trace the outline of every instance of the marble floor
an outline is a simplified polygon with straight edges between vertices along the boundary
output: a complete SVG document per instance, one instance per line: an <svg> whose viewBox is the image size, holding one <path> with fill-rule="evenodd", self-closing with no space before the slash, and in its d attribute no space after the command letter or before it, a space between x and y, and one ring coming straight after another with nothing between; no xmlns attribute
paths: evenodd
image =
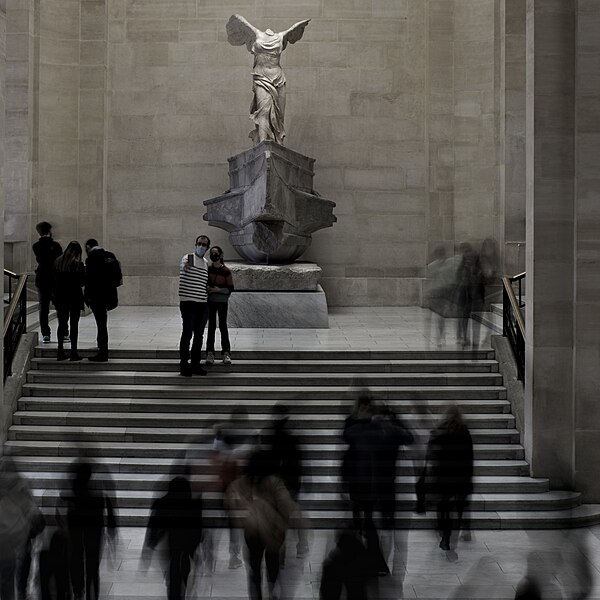
<svg viewBox="0 0 600 600"><path fill-rule="evenodd" d="M444 319L445 338L437 339L435 317L429 310L418 307L345 307L330 309L330 329L230 329L232 351L257 349L270 350L285 349L318 350L424 350L437 348L456 349L456 319ZM177 349L181 330L181 321L178 307L159 307L137 306L133 307L119 307L109 313L109 345L113 348L146 348ZM94 345L96 334L94 318L91 314L80 320L80 349ZM477 324L480 348L489 348L490 330ZM51 326L55 337L56 321ZM217 331L217 348L219 340Z"/></svg>
<svg viewBox="0 0 600 600"><path fill-rule="evenodd" d="M600 527L565 531L475 531L470 542L460 540L452 552L444 552L438 548L436 533L429 531L397 532L400 542L404 542L406 551L403 555L391 553L389 564L393 569L392 575L378 578L378 589L371 590L369 599L408 598L435 599L439 598L514 599L516 587L525 574L528 564L542 586L542 598L600 598ZM167 597L160 562L155 558L147 571L141 568L140 558L145 532L139 528L120 529L116 553L103 561L101 572L101 597L128 600ZM333 545L334 532L318 531L310 534L310 553L303 559L296 558L294 536L289 537L286 565L280 575L280 599L294 598L298 600L318 598L321 566L324 558ZM212 571L203 563L191 575L187 598L217 598L223 600L248 598L246 566L233 570L228 568L228 533L224 531L211 532L216 560ZM587 595L578 595L586 581L590 582Z"/></svg>
<svg viewBox="0 0 600 600"><path fill-rule="evenodd" d="M470 542L460 540L452 552L444 552L438 548L438 539L434 531L397 532L399 546L407 549L389 557L394 574L379 579L378 589L372 591L370 598L514 598L516 587L526 572L528 563L543 587L543 598L574 598L585 581L590 581L591 595L577 597L600 598L600 526L568 531L475 531ZM437 348L439 341L429 326L430 311L417 307L377 307L373 308L337 308L331 310L329 330L253 329L232 329L231 336L234 358L236 349L285 349L388 350ZM105 558L102 565L102 597L126 600L167 597L159 561L155 559L147 573L141 568L140 559L145 531L140 528L124 528L119 531L119 540L115 553ZM119 307L109 315L110 348L177 348L180 332L179 309L171 307ZM248 598L245 566L231 571L228 567L228 532L215 530L212 534L215 561L213 570L205 563L196 569L187 597L230 599ZM280 598L318 598L321 566L324 558L333 545L334 533L329 531L309 532L310 553L302 559L296 558L294 544L290 540L286 567L281 573ZM90 314L80 321L80 348L94 346L95 326ZM456 321L447 318L445 339L441 341L441 348L456 349ZM490 332L482 326L480 332L480 347L489 348Z"/></svg>

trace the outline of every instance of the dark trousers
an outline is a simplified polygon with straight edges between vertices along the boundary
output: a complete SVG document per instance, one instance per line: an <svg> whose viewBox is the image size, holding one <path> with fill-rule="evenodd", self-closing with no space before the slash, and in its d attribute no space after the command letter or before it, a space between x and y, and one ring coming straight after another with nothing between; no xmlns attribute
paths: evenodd
<svg viewBox="0 0 600 600"><path fill-rule="evenodd" d="M70 529L71 549L71 558L70 571L72 587L75 597L81 597L85 593L86 600L97 600L99 596L99 572L102 542L102 530L78 528Z"/></svg>
<svg viewBox="0 0 600 600"><path fill-rule="evenodd" d="M182 333L180 341L180 363L187 363L190 358L190 341L193 339L191 351L191 361L192 365L198 365L200 362L204 331L207 321L208 311L206 302L180 301L180 309L182 320Z"/></svg>
<svg viewBox="0 0 600 600"><path fill-rule="evenodd" d="M75 307L67 305L60 305L56 307L58 319L58 345L59 349L63 349L63 338L68 334L70 326L71 336L71 353L77 353L78 335L78 325L81 311L79 306Z"/></svg>
<svg viewBox="0 0 600 600"><path fill-rule="evenodd" d="M439 500L437 509L438 529L442 537L442 539L449 542L453 530L452 511L453 507L456 511L457 515L455 530L459 531L462 526L468 527L468 523L464 520L463 515L467 505L468 499L468 495L462 494L453 495L443 494Z"/></svg>
<svg viewBox="0 0 600 600"><path fill-rule="evenodd" d="M102 302L92 302L89 304L95 319L97 328L97 345L100 352L108 352L108 328L107 330L108 313L106 304Z"/></svg>
<svg viewBox="0 0 600 600"><path fill-rule="evenodd" d="M249 596L251 600L262 600L262 563L264 555L266 565L267 579L270 585L274 585L277 580L279 574L280 562L279 549L270 549L266 547L260 536L252 536L246 535L245 539L248 551L249 577Z"/></svg>
<svg viewBox="0 0 600 600"><path fill-rule="evenodd" d="M171 551L169 566L169 572L167 580L168 592L168 600L181 600L185 598L188 579L191 568L189 552L182 550Z"/></svg>
<svg viewBox="0 0 600 600"><path fill-rule="evenodd" d="M228 302L208 302L208 325L207 344L206 348L207 352L214 352L214 346L217 321L217 316L221 337L221 352L229 352L231 351L227 325L227 320Z"/></svg>
<svg viewBox="0 0 600 600"><path fill-rule="evenodd" d="M42 336L51 336L51 331L49 325L49 314L51 299L51 287L38 287L39 316L39 320Z"/></svg>

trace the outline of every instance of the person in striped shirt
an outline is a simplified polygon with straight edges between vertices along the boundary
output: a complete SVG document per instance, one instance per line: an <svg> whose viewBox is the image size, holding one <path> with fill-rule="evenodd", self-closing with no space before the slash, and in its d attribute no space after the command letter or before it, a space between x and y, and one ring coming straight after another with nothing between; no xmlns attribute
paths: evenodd
<svg viewBox="0 0 600 600"><path fill-rule="evenodd" d="M196 238L194 254L185 254L180 261L179 293L180 307L182 319L182 333L180 341L180 374L189 378L192 374L205 375L208 374L200 365L203 337L208 315L207 294L208 268L208 262L204 257L210 246L210 240L206 235L201 235ZM193 340L190 354L190 343Z"/></svg>

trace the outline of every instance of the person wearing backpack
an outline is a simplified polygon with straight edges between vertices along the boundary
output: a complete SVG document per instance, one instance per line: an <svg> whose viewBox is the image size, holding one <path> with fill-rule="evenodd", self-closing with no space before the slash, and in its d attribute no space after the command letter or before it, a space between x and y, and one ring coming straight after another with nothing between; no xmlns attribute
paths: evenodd
<svg viewBox="0 0 600 600"><path fill-rule="evenodd" d="M90 306L97 325L97 335L98 353L88 359L92 361L97 362L108 362L108 311L112 310L118 306L118 296L117 289L122 283L122 274L119 262L114 254L101 247L96 239L90 238L85 245L87 255L86 264L85 302Z"/></svg>

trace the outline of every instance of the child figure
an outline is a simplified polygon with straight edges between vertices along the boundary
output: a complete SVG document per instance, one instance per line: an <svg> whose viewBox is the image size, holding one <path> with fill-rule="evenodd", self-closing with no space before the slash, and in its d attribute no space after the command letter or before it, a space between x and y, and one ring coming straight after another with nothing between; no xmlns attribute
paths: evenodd
<svg viewBox="0 0 600 600"><path fill-rule="evenodd" d="M208 269L208 327L206 364L210 365L214 364L214 344L217 320L217 315L221 337L221 346L223 365L231 365L231 351L227 325L228 299L234 288L231 270L225 266L223 260L223 250L217 246L213 246L210 250L210 259L212 263Z"/></svg>

